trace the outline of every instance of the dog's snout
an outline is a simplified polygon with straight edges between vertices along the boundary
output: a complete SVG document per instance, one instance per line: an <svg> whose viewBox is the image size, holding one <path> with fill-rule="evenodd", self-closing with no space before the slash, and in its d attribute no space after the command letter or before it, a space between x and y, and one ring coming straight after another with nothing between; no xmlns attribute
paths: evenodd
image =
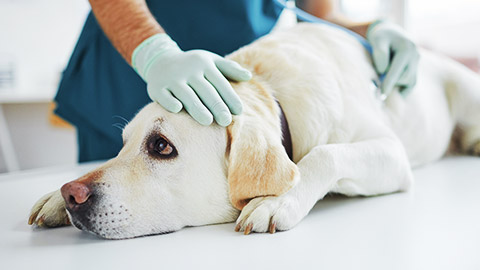
<svg viewBox="0 0 480 270"><path fill-rule="evenodd" d="M62 186L61 191L63 197L67 205L67 207L71 209L78 205L84 204L90 197L91 193L91 191L89 187L83 183L81 182L76 181L72 181Z"/></svg>

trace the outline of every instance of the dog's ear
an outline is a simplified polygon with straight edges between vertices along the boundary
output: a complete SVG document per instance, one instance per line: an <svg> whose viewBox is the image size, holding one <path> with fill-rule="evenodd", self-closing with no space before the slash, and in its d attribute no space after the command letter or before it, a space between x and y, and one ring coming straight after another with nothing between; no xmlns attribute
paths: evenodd
<svg viewBox="0 0 480 270"><path fill-rule="evenodd" d="M275 113L273 119L271 110L279 110L277 105L274 100L269 108L264 108L262 113L261 106L256 108L254 112L249 112L246 109L240 116L235 116L232 124L227 127L228 144L227 146L228 172L229 194L232 205L236 208L240 210L253 198L265 196L278 196L286 192L294 186L300 177L299 171L297 167L289 158L281 142L281 132L280 121Z"/></svg>

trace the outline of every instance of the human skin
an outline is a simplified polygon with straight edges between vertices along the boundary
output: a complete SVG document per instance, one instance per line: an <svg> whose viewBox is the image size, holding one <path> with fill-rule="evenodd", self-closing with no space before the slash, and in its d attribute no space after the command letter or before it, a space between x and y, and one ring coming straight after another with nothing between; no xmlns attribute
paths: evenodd
<svg viewBox="0 0 480 270"><path fill-rule="evenodd" d="M127 62L131 65L131 60L134 49L144 40L153 35L159 33L166 33L160 25L154 18L147 6L145 0L89 0L94 14L101 27L113 45Z"/></svg>

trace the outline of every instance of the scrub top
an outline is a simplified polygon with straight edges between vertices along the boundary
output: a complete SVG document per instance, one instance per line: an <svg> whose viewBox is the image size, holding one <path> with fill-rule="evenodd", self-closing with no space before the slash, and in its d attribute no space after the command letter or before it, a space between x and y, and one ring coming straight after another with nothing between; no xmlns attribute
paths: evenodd
<svg viewBox="0 0 480 270"><path fill-rule="evenodd" d="M55 100L57 104L55 113L76 126L78 138L80 162L110 158L116 155L122 147L121 129L117 125L125 126L125 119L131 120L137 111L150 102L144 82L118 53L104 34L92 13L90 13L68 64L63 74ZM183 50L204 49L223 56L270 32L281 11L271 0L179 0L172 1L162 0L146 1L149 9L166 32Z"/></svg>

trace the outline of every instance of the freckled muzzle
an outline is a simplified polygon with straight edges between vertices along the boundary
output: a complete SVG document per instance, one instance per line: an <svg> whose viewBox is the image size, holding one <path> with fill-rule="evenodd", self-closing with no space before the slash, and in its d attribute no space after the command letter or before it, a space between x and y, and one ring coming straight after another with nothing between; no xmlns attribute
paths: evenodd
<svg viewBox="0 0 480 270"><path fill-rule="evenodd" d="M66 184L61 188L61 192L66 204L66 209L69 214L73 225L78 228L85 231L90 232L104 238L118 238L119 235L122 235L123 228L130 222L132 215L124 205L112 202L108 203L103 194L107 194L110 185L103 183L90 183L86 184L79 181L73 181Z"/></svg>

